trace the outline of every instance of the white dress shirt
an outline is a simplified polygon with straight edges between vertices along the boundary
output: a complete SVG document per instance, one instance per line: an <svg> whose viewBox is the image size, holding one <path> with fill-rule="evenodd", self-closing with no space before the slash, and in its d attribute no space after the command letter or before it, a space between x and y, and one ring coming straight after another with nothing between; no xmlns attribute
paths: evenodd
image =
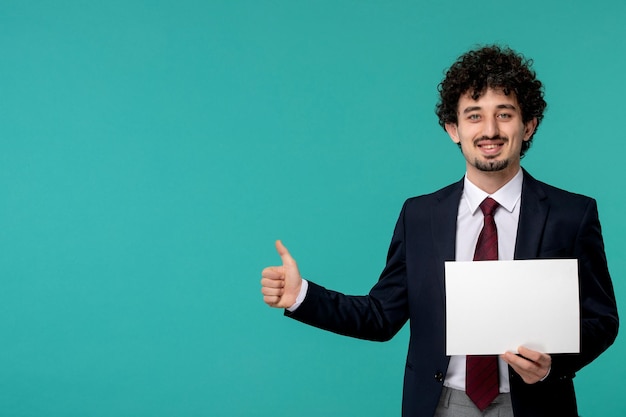
<svg viewBox="0 0 626 417"><path fill-rule="evenodd" d="M494 214L498 236L498 260L513 260L518 226L523 175L521 168L516 176L493 194L489 195L470 182L466 176L464 182L464 188L457 215L456 246L456 261L472 261L477 241L484 222L484 216L479 206L485 198L490 197L497 201L500 205ZM450 362L444 383L448 387L459 390L465 391L466 356L452 356ZM507 363L498 358L499 363L500 383L500 392L510 392Z"/></svg>

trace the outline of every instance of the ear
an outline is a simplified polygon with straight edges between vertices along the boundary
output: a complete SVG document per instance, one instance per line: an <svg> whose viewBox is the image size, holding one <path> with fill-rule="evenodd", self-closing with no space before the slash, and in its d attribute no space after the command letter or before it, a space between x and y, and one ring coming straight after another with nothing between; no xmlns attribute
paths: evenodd
<svg viewBox="0 0 626 417"><path fill-rule="evenodd" d="M525 123L524 141L528 141L531 137L535 131L538 123L537 119L536 117Z"/></svg>
<svg viewBox="0 0 626 417"><path fill-rule="evenodd" d="M445 125L445 129L452 141L458 144L460 143L460 139L458 133L458 125L454 123L446 123Z"/></svg>

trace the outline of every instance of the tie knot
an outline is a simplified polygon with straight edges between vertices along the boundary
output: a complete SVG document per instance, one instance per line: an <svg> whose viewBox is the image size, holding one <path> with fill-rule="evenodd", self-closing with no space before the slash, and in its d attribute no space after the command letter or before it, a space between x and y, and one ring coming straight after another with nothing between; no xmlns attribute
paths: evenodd
<svg viewBox="0 0 626 417"><path fill-rule="evenodd" d="M486 216L493 215L495 211L499 206L499 203L493 199L489 197L487 197L480 205L480 207L485 217Z"/></svg>

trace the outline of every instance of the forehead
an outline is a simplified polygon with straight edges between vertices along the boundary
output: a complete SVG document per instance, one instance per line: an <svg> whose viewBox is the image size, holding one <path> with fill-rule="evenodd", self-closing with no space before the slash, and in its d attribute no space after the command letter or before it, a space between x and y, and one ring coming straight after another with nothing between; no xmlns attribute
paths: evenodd
<svg viewBox="0 0 626 417"><path fill-rule="evenodd" d="M476 98L473 97L474 95L472 91L468 91L460 96L458 104L458 112L462 113L469 108L475 110L493 108L503 108L501 107L511 108L519 111L519 104L516 96L513 91L506 95L502 89L487 88Z"/></svg>

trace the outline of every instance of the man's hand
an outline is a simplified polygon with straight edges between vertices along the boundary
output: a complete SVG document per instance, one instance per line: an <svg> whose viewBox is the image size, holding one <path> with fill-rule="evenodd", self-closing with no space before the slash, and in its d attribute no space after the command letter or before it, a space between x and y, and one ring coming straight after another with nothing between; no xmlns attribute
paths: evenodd
<svg viewBox="0 0 626 417"><path fill-rule="evenodd" d="M518 348L519 356L511 352L507 352L500 357L516 371L526 384L533 384L540 381L547 376L551 368L551 359L550 355L532 350L522 346Z"/></svg>
<svg viewBox="0 0 626 417"><path fill-rule="evenodd" d="M296 263L280 240L276 241L276 248L282 260L282 266L274 266L265 268L262 272L262 277L261 281L263 298L265 303L272 307L281 308L290 308L295 302L301 288L302 280Z"/></svg>

